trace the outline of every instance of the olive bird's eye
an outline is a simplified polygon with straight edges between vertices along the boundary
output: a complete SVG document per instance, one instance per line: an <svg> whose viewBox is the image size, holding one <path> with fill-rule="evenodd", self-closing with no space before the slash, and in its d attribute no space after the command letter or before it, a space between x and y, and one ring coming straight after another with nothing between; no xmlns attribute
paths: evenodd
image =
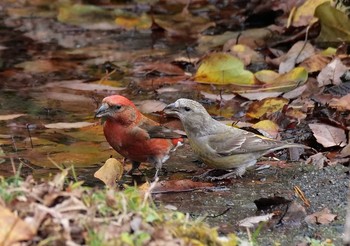
<svg viewBox="0 0 350 246"><path fill-rule="evenodd" d="M189 107L184 107L185 111L187 111L187 112L191 110Z"/></svg>

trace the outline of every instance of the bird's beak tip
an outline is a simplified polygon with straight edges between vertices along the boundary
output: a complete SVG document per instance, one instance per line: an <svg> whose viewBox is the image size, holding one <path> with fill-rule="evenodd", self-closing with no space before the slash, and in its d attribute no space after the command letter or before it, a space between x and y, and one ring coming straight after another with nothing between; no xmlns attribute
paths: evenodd
<svg viewBox="0 0 350 246"><path fill-rule="evenodd" d="M164 108L164 112L167 113L172 113L170 112L174 111L175 107L175 105L176 104L172 103L168 105Z"/></svg>
<svg viewBox="0 0 350 246"><path fill-rule="evenodd" d="M107 115L108 113L108 107L109 109L108 105L104 104L102 104L100 108L95 112L95 118L100 118Z"/></svg>

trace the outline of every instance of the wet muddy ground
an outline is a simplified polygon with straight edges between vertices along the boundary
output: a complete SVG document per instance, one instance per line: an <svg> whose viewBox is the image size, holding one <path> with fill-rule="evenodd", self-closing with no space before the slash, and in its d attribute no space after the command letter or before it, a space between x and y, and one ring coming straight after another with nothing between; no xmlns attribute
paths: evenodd
<svg viewBox="0 0 350 246"><path fill-rule="evenodd" d="M0 115L24 114L17 118L0 121L0 176L11 176L15 168L22 167L22 176L31 174L37 178L46 177L57 171L55 164L65 167L75 165L79 180L85 180L88 185L102 185L99 181L93 178L93 174L111 154L121 159L107 144L102 133L102 129L97 120L93 119L94 111L103 97L112 94L121 93L136 101L137 105L142 105L145 99L154 99L168 104L179 97L196 98L200 91L193 91L192 86L176 85L168 88L164 87L162 93L142 87L143 78L123 76L125 71L117 71L107 84L100 81L105 72L105 62L113 60L115 66L131 63L137 66L137 62L148 60L156 61L162 57L185 55L191 45L191 41L178 42L146 33L127 32L116 30L103 31L87 30L58 23L54 18L34 16L26 12L8 12L7 5L3 5L0 12L0 52L1 56L0 89ZM260 245L274 245L277 241L283 245L294 245L309 238L324 240L329 238L337 245L341 245L341 237L345 218L346 200L349 182L349 169L341 165L331 166L320 169L301 163L288 163L288 167L273 166L259 171L250 170L244 177L228 181L216 182L214 187L185 192L174 192L154 194L155 201L159 204L172 204L180 211L187 212L193 217L205 218L208 223L219 227L222 233L235 232L242 238L247 238L247 230L238 226L240 220L263 213L276 211L277 216L261 228L260 234L256 238ZM162 174L161 179L178 179L191 178L205 170L197 164L191 148L187 145L177 151L165 165L167 172ZM310 214L328 207L338 218L329 225L308 224L304 222L305 214ZM268 210L259 212L254 201L263 198L281 197L289 201L275 204ZM59 122L67 123L78 122L88 122L96 124L88 127L72 129L62 127L48 128L48 125ZM294 186L300 187L311 205L307 208L301 199L295 195ZM289 217L285 214L292 205L298 207ZM152 171L146 171L148 178L153 176ZM252 228L251 233L258 229Z"/></svg>

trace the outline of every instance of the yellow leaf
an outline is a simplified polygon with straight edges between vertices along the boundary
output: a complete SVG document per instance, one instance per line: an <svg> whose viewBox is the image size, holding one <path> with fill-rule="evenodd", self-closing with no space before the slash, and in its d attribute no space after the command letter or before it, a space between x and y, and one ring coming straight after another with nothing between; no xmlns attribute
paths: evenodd
<svg viewBox="0 0 350 246"><path fill-rule="evenodd" d="M277 72L270 70L261 70L255 73L255 75L256 79L263 83L267 84L272 83L273 83L275 79L276 79L280 76Z"/></svg>
<svg viewBox="0 0 350 246"><path fill-rule="evenodd" d="M291 12L291 16L293 13L292 22L292 26L297 27L302 26L306 26L317 21L317 20L314 16L315 10L317 7L325 2L329 2L329 0L307 0L299 7L293 12Z"/></svg>
<svg viewBox="0 0 350 246"><path fill-rule="evenodd" d="M213 53L203 59L195 75L195 81L200 83L217 84L226 85L224 84L247 85L253 85L255 82L254 75L249 71L244 69L243 63L237 58L229 54L223 53Z"/></svg>
<svg viewBox="0 0 350 246"><path fill-rule="evenodd" d="M279 127L277 124L270 120L263 120L251 126L253 127L253 128L264 131L264 132L268 133L268 136L266 136L263 132L264 136L268 137L275 139L276 139L278 135Z"/></svg>
<svg viewBox="0 0 350 246"><path fill-rule="evenodd" d="M123 166L119 161L114 158L109 158L105 163L99 170L95 172L94 177L99 179L105 183L108 187L114 187L116 183L116 181L118 181L122 178L123 172Z"/></svg>
<svg viewBox="0 0 350 246"><path fill-rule="evenodd" d="M248 117L259 119L261 117L266 114L270 114L278 111L282 109L289 101L288 99L282 98L268 98L263 100L254 102L250 105L247 114Z"/></svg>

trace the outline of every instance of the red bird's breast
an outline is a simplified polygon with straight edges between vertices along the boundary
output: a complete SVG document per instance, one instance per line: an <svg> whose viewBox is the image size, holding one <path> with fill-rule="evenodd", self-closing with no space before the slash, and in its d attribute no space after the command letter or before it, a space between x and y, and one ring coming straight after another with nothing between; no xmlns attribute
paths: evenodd
<svg viewBox="0 0 350 246"><path fill-rule="evenodd" d="M181 138L175 139L154 138L150 138L148 134L145 130L140 129L137 125L121 125L114 121L107 119L104 125L104 134L108 142L118 153L127 158L133 161L144 162L151 160L154 157L158 157L162 158L166 157L173 148L183 141Z"/></svg>

